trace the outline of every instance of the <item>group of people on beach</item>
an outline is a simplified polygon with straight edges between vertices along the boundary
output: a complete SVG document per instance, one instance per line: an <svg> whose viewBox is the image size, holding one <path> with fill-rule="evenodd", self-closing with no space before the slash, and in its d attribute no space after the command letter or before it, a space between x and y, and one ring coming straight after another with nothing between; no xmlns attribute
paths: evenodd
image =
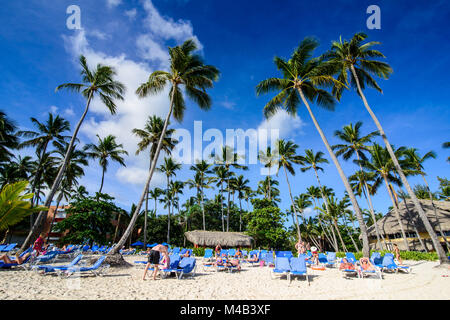
<svg viewBox="0 0 450 320"><path fill-rule="evenodd" d="M16 265L20 265L27 261L29 257L36 258L37 256L46 254L49 245L47 244L46 243L45 238L46 234L45 233L41 233L35 241L34 243L31 251L23 255L19 255L18 251L14 257L10 256L6 254L0 255L0 261L2 261L6 264Z"/></svg>

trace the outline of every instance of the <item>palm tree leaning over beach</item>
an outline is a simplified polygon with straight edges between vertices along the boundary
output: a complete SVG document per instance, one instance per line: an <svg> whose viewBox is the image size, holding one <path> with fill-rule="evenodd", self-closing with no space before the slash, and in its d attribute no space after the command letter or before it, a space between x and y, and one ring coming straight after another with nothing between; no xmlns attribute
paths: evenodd
<svg viewBox="0 0 450 320"><path fill-rule="evenodd" d="M86 100L86 105L83 113L74 131L65 156L63 164L60 168L44 204L45 207L49 207L65 173L66 167L70 159L70 154L73 150L74 145L79 131L84 120L89 110L90 104L94 97L97 95L113 116L116 112L117 108L115 100L123 100L123 95L125 91L125 86L121 83L115 80L116 72L112 67L98 64L94 70L89 69L85 56L80 56L82 83L66 83L57 87L56 91L63 89L81 93ZM27 249L38 233L42 231L43 223L46 219L47 215L47 211L41 211L26 239L22 245L20 251Z"/></svg>
<svg viewBox="0 0 450 320"><path fill-rule="evenodd" d="M110 160L116 162L125 167L126 165L124 159L121 155L128 155L128 152L124 150L122 144L117 144L115 136L109 135L102 139L99 135L97 135L98 143L96 144L91 143L86 145L85 147L88 157L99 160L99 164L102 169L102 177L99 191L98 192L98 197L102 191L104 183L105 174L109 165Z"/></svg>
<svg viewBox="0 0 450 320"><path fill-rule="evenodd" d="M335 71L338 75L337 80L347 85L351 84L356 89L358 94L361 98L366 109L372 118L381 136L389 154L392 159L395 169L399 175L402 182L411 198L422 221L426 229L429 234L439 258L441 264L448 264L449 261L441 244L419 201L415 195L402 169L393 149L381 124L368 103L363 91L366 85L380 92L383 91L372 76L374 75L382 78L387 79L393 71L391 67L386 63L372 58L385 58L384 54L371 48L380 43L375 41L362 43L368 36L363 33L356 33L350 41L343 41L342 38L338 41L334 41L330 50L325 56L334 67ZM340 101L344 87L341 84L333 88L333 93Z"/></svg>
<svg viewBox="0 0 450 320"><path fill-rule="evenodd" d="M297 229L298 239L302 241L299 222L298 218L297 207L295 204L288 177L288 171L291 175L295 176L295 171L292 164L296 164L300 165L303 164L301 157L295 153L297 152L298 145L291 141L286 141L282 139L277 141L278 156L277 163L277 176L281 167L283 168L285 175L293 210L295 215L295 220Z"/></svg>
<svg viewBox="0 0 450 320"><path fill-rule="evenodd" d="M369 256L369 243L362 213L346 176L341 167L313 113L308 101L315 102L317 106L323 107L329 110L333 110L336 102L335 98L327 91L321 88L334 86L339 88L345 85L332 77L335 70L332 66L321 58L312 58L313 51L317 48L319 44L316 40L309 38L305 38L294 52L289 60L276 57L274 61L277 68L282 74L283 78L270 78L260 82L257 86L257 95L268 93L272 91L280 92L271 100L267 104L264 109L264 113L266 117L272 116L281 108L285 109L290 115L295 116L300 104L304 104L332 160L336 167L351 201L357 217L363 242L363 252L364 256Z"/></svg>
<svg viewBox="0 0 450 320"><path fill-rule="evenodd" d="M183 88L190 99L194 101L202 110L209 110L212 104L211 99L205 90L213 87L214 81L218 80L219 75L219 71L216 67L204 64L202 58L193 52L198 48L193 40L187 40L181 45L169 49L170 63L170 72L164 71L156 71L151 74L147 82L142 84L136 91L137 95L141 98L160 93L163 91L167 84L171 84L171 88L169 94L169 110L156 151L143 192L127 229L115 248L109 254L117 254L124 244L126 240L130 235L146 196L147 191L147 187L150 183L157 163L162 145L162 140L165 136L168 125L173 113L174 118L181 123L183 119L186 107L182 89Z"/></svg>
<svg viewBox="0 0 450 320"><path fill-rule="evenodd" d="M140 139L136 153L138 155L149 147L149 171L151 168L152 162L155 156L159 140L164 127L164 121L159 117L153 115L148 118L146 123L144 129L140 129L136 128L132 130L132 133ZM179 142L176 140L171 138L171 136L175 131L175 129L167 129L162 144L161 149L168 155L170 155L175 146ZM147 185L145 204L144 231L144 247L146 246L147 234L148 207L149 193L149 185ZM155 214L156 212L156 199L155 201Z"/></svg>

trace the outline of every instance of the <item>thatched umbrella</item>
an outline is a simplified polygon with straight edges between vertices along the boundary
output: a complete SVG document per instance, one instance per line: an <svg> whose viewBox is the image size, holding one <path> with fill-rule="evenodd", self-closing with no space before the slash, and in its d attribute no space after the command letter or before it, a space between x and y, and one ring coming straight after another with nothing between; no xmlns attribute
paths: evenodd
<svg viewBox="0 0 450 320"><path fill-rule="evenodd" d="M186 239L196 245L201 246L215 247L219 244L223 247L251 247L254 241L255 240L251 237L242 233L234 232L225 232L203 231L191 231L185 233Z"/></svg>

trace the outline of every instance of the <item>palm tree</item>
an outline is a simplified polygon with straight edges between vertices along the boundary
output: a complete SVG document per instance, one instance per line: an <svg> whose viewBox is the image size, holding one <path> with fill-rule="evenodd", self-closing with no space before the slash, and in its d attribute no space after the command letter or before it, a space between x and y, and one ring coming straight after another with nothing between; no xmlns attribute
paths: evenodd
<svg viewBox="0 0 450 320"><path fill-rule="evenodd" d="M47 153L47 149L51 141L57 141L63 143L71 138L63 133L70 130L70 122L58 116L54 117L52 113L48 113L48 119L42 123L35 118L31 118L32 123L37 127L37 131L19 131L17 135L23 137L30 139L20 143L19 148L31 147L35 147L38 154L42 154L43 155ZM42 163L40 162L37 169L31 191L34 193L37 187L37 196L40 192L40 185L36 183L39 182L42 174ZM36 202L36 196L32 201L33 206Z"/></svg>
<svg viewBox="0 0 450 320"><path fill-rule="evenodd" d="M128 155L128 152L124 150L122 144L117 144L115 136L109 135L102 139L98 134L97 136L98 140L98 144L90 144L86 145L85 149L87 152L87 154L90 158L99 160L99 164L102 169L102 176L100 188L98 194L102 192L104 181L105 174L109 165L110 161L116 162L125 167L127 167L122 156L123 155Z"/></svg>
<svg viewBox="0 0 450 320"><path fill-rule="evenodd" d="M341 82L333 78L334 66L324 61L323 57L315 58L311 57L313 52L318 46L318 42L312 38L307 38L302 41L289 60L285 60L278 57L275 58L275 64L282 74L284 78L270 78L259 83L257 87L257 93L258 95L276 90L280 92L264 107L264 113L267 118L276 113L280 108L284 108L289 114L293 115L297 114L298 107L301 102L305 105L312 120L337 169L353 205L359 224L363 241L363 252L365 256L369 256L369 245L366 226L364 224L363 217L355 196L341 167L311 109L308 101L315 102L318 106L323 107L329 110L333 110L336 102L335 98L327 91L321 88L333 86L338 87L344 86Z"/></svg>
<svg viewBox="0 0 450 320"><path fill-rule="evenodd" d="M277 176L281 167L283 168L285 175L293 210L295 215L295 219L297 228L298 239L302 240L301 235L297 212L297 207L294 203L294 199L292 193L291 188L288 177L288 171L291 175L295 176L295 171L292 164L303 164L302 160L300 156L296 154L296 152L298 145L291 141L286 141L281 139L277 141L277 149L279 157L278 159Z"/></svg>
<svg viewBox="0 0 450 320"><path fill-rule="evenodd" d="M76 144L73 147L74 150L70 154L70 158L69 162L66 167L66 171L63 179L59 189L59 193L57 197L55 210L49 232L47 236L47 243L50 236L60 203L64 198L67 202L71 197L73 188L78 185L78 179L84 175L84 171L83 166L88 166L87 155L84 151L80 150L76 150ZM60 143L55 141L53 144L56 150L55 151L57 155L56 162L59 163L59 166L63 165L64 161L64 157L67 152L68 143Z"/></svg>
<svg viewBox="0 0 450 320"><path fill-rule="evenodd" d="M296 220L297 228L300 229L297 214L297 209L300 214L301 214L303 222L307 221L306 220L303 214L304 210L311 206L313 204L310 199L310 196L306 194L303 193L298 196L297 196L293 199L293 203L292 208L296 214ZM299 235L299 239L302 240L301 235Z"/></svg>
<svg viewBox="0 0 450 320"><path fill-rule="evenodd" d="M436 159L436 153L432 151L426 153L425 155L421 156L416 148L408 148L404 151L405 161L419 174L420 174L426 186L424 191L428 194L430 200L433 208L435 219L441 235L444 235L440 221L438 217L436 208L433 199L437 199L433 195L429 187L429 185L425 177L426 173L424 171L423 162L431 158ZM443 236L448 252L450 250L450 246L445 236ZM413 190L416 195L416 190Z"/></svg>
<svg viewBox="0 0 450 320"><path fill-rule="evenodd" d="M360 196L364 195L368 205L371 218L374 224L377 240L377 246L382 249L380 239L381 237L386 247L386 242L384 236L380 233L378 224L377 223L376 215L372 203L371 196L375 194L383 179L374 172L367 172L362 170L357 172L348 178L355 193Z"/></svg>
<svg viewBox="0 0 450 320"><path fill-rule="evenodd" d="M237 163L240 158L240 156L236 153L234 151L231 147L226 145L222 147L220 154L213 154L211 155L214 160L215 164L224 167L226 172L227 196L227 226L226 230L229 231L230 204L230 180L234 173L230 171L230 168L240 169L244 170L248 170L248 167Z"/></svg>
<svg viewBox="0 0 450 320"><path fill-rule="evenodd" d="M89 194L85 186L81 185L80 185L75 187L73 187L70 192L72 196L72 198L77 199L82 199L86 198Z"/></svg>
<svg viewBox="0 0 450 320"><path fill-rule="evenodd" d="M375 143L370 147L369 151L371 156L371 160L360 161L361 165L366 169L377 174L377 176L381 177L385 183L389 196L393 205L393 209L399 224L406 248L409 250L409 244L404 231L404 227L399 214L398 208L395 202L394 197L391 191L390 184L392 182L400 186L401 185L401 181L393 175L395 168L392 161L386 148L383 149L381 146ZM403 153L403 148L400 148L396 151L399 156L402 151Z"/></svg>
<svg viewBox="0 0 450 320"><path fill-rule="evenodd" d="M268 193L269 194L270 192L271 196L271 201L275 202L279 202L280 200L281 199L277 198L280 194L279 188L275 187L279 185L279 184L278 180L270 179L268 175L265 179L258 182L258 188L255 193L262 195L266 198L269 199Z"/></svg>
<svg viewBox="0 0 450 320"><path fill-rule="evenodd" d="M450 148L450 142L447 142L443 143L442 147L446 149ZM447 161L450 162L450 157L449 158L448 156Z"/></svg>
<svg viewBox="0 0 450 320"><path fill-rule="evenodd" d="M169 243L170 236L171 208L171 204L173 199L173 195L170 191L170 187L171 179L172 176L175 176L176 172L177 171L181 169L181 164L177 163L171 158L164 158L164 162L158 169L158 170L166 175L167 183L167 188L165 194L164 192L166 206L164 206L168 208L168 234L167 238Z"/></svg>
<svg viewBox="0 0 450 320"><path fill-rule="evenodd" d="M242 199L244 199L246 190L250 189L248 185L249 181L247 178L246 180L243 175L240 175L235 179L234 183L234 187L236 191L238 194L240 213L239 218L239 232L243 231L242 230Z"/></svg>
<svg viewBox="0 0 450 320"><path fill-rule="evenodd" d="M153 115L148 118L146 123L144 129L133 129L132 133L140 139L136 153L138 155L149 147L149 171L151 168L152 162L155 157L159 140L164 127L164 121L159 117ZM171 153L178 141L171 138L172 135L175 131L175 129L167 129L162 144L161 148L167 155L171 155ZM147 234L148 203L149 197L149 192L147 192L150 186L147 186L145 204L144 233L144 247L146 246Z"/></svg>
<svg viewBox="0 0 450 320"><path fill-rule="evenodd" d="M278 157L277 150L273 150L275 151L273 153L270 146L268 146L265 152L261 150L259 153L258 158L264 165L265 168L268 168L268 174L269 184L270 186L271 168L276 165L278 161ZM269 200L272 200L270 187L268 190L268 196Z"/></svg>
<svg viewBox="0 0 450 320"><path fill-rule="evenodd" d="M17 128L16 123L7 117L6 113L0 110L0 162L7 162L13 155L10 149L16 149L19 144L19 140L16 133Z"/></svg>
<svg viewBox="0 0 450 320"><path fill-rule="evenodd" d="M220 185L220 195L223 199L224 188L223 190L223 184L227 182L229 178L230 173L225 166L221 165L219 165L214 167L215 176L217 184L216 185L218 188ZM220 201L221 207L222 227L222 231L225 232L224 213L223 205L223 201Z"/></svg>
<svg viewBox="0 0 450 320"><path fill-rule="evenodd" d="M448 260L435 232L424 211L407 180L393 149L381 124L368 103L363 91L366 85L380 92L383 91L372 76L376 76L387 79L393 71L389 64L375 59L385 57L381 52L372 48L372 47L381 43L375 41L362 43L368 36L363 33L356 33L350 41L343 41L341 37L339 42L333 42L331 50L326 56L334 66L338 75L337 79L342 83L349 84L356 88L358 94L361 98L366 109L372 118L381 136L389 154L392 159L395 169L399 175L402 182L411 198L426 229L429 234L438 255L441 264L447 264ZM333 92L339 101L344 87L339 85L333 88Z"/></svg>
<svg viewBox="0 0 450 320"><path fill-rule="evenodd" d="M206 230L205 212L204 203L204 188L208 188L212 187L208 184L212 182L211 177L207 177L206 175L208 174L212 174L213 173L210 169L213 165L208 163L204 160L201 161L196 161L198 162L189 169L193 170L196 174L196 178L198 174L199 186L200 204L202 209L203 229L204 230Z"/></svg>
<svg viewBox="0 0 450 320"><path fill-rule="evenodd" d="M143 98L149 95L153 95L162 92L168 83L172 84L169 94L170 103L169 108L169 112L165 121L163 129L144 190L128 228L111 254L115 254L120 250L131 231L135 222L147 192L147 185L149 185L156 167L162 145L162 140L165 136L168 125L173 113L174 118L180 122L183 120L184 112L186 108L182 90L183 87L190 100L191 98L202 110L209 110L212 103L206 89L213 87L213 82L217 80L219 75L218 69L213 66L205 65L199 55L192 53L198 48L193 40L187 40L181 45L169 49L170 61L170 72L164 71L156 71L151 74L147 82L142 84L136 91L139 97Z"/></svg>
<svg viewBox="0 0 450 320"><path fill-rule="evenodd" d="M337 233L341 243L341 245L344 251L347 252L347 248L346 247L339 229L338 222L338 220L342 214L342 208L337 201L337 199L333 196L335 195L327 195L326 199L326 203L323 204L322 208L318 209L330 220L332 224L332 229L331 227L332 231L334 226Z"/></svg>
<svg viewBox="0 0 450 320"><path fill-rule="evenodd" d="M73 134L64 159L64 163L61 167L53 183L50 191L45 202L44 206L49 207L55 194L58 189L66 169L66 167L70 159L70 153L77 138L78 133L85 118L89 110L90 103L94 97L98 95L103 104L107 107L111 114L115 114L117 108L114 100L123 100L122 94L126 91L123 84L115 80L116 73L112 67L98 64L95 70L89 70L85 56L80 56L80 64L82 68L81 74L83 83L66 83L57 87L56 91L63 89L67 89L71 91L80 92L87 100L85 109L82 116L77 125ZM47 216L47 212L41 211L20 250L21 251L28 247L36 234L42 230L43 224Z"/></svg>

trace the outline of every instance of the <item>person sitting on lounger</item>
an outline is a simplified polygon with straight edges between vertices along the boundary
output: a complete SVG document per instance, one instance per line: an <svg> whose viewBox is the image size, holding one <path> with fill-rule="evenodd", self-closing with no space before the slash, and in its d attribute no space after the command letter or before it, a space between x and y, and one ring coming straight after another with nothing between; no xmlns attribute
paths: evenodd
<svg viewBox="0 0 450 320"><path fill-rule="evenodd" d="M258 254L254 254L256 253L253 254L245 261L250 262L257 262L259 261Z"/></svg>
<svg viewBox="0 0 450 320"><path fill-rule="evenodd" d="M222 251L222 248L219 243L215 248L215 254L216 256L220 256L220 252Z"/></svg>
<svg viewBox="0 0 450 320"><path fill-rule="evenodd" d="M180 256L183 257L190 257L190 250L186 250L186 252L182 255Z"/></svg>
<svg viewBox="0 0 450 320"><path fill-rule="evenodd" d="M360 266L363 271L374 271L375 269L375 268L371 262L370 262L369 258L362 258L358 261L360 261Z"/></svg>
<svg viewBox="0 0 450 320"><path fill-rule="evenodd" d="M241 269L241 265L240 267L239 260L237 259L233 259L229 261L228 260L226 266L231 267L237 267L237 270L240 271Z"/></svg>
<svg viewBox="0 0 450 320"><path fill-rule="evenodd" d="M13 259L6 254L1 255L0 257L0 261L2 261L6 264L13 264L20 265L24 263L30 255L32 255L36 256L36 251L32 251L32 252L27 253L21 257L17 254L15 255L15 259Z"/></svg>
<svg viewBox="0 0 450 320"><path fill-rule="evenodd" d="M346 258L343 258L341 261L339 268L339 270L345 270L343 269L350 270L355 270L355 265L347 260Z"/></svg>
<svg viewBox="0 0 450 320"><path fill-rule="evenodd" d="M241 247L238 247L234 256L234 258L238 258L236 259L242 258L242 252L240 248Z"/></svg>

